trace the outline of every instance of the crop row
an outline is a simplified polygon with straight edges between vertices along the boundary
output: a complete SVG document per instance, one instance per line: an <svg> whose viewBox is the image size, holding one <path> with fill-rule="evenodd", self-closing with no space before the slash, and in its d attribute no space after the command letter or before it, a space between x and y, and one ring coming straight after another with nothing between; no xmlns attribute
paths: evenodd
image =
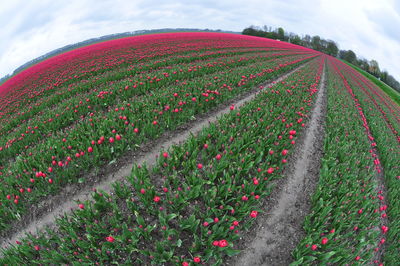
<svg viewBox="0 0 400 266"><path fill-rule="evenodd" d="M395 240L391 234L399 234L390 229L394 224L388 226L386 219L391 216L394 208L392 199L387 205L381 177L384 173L386 178L391 175L388 165L381 164L380 159L384 158L383 151L391 146L383 143L379 143L378 138L388 138L395 139L386 125L387 130L379 131L374 131L375 123L385 125L385 120L380 117L372 117L369 112L363 112L364 97L369 97L362 89L354 76L344 75L348 71L344 65L335 59L330 59L328 67L328 111L326 123L326 134L324 144L324 154L320 171L320 180L315 193L312 197L312 211L305 219L304 228L307 236L302 240L293 253L295 261L292 265L301 265L316 262L324 264L368 263L382 263L381 253L385 249L385 259L386 263L394 262L394 253L387 252L396 245ZM398 154L391 158L398 161ZM389 182L388 186L394 185ZM398 191L395 187L390 188Z"/></svg>
<svg viewBox="0 0 400 266"><path fill-rule="evenodd" d="M385 217L390 223L382 225L389 228L385 239L386 243L385 250L384 262L389 265L394 265L398 260L398 255L400 251L400 231L397 229L400 228L400 208L398 204L398 200L400 196L400 190L399 186L400 182L400 138L398 132L399 124L395 122L394 116L390 113L382 110L386 107L373 97L355 80L354 76L348 78L350 84L353 90L359 104L359 112L363 112L368 123L372 138L369 139L372 141L372 155L376 154L374 161L375 167L379 167L382 176L384 180L379 188L381 192L380 198L382 202L380 208L387 208ZM349 73L348 67L343 65L341 71L345 73ZM369 110L364 112L362 110ZM383 191L387 191L385 194Z"/></svg>
<svg viewBox="0 0 400 266"><path fill-rule="evenodd" d="M361 103L369 103L364 108L368 107L368 111L374 116L378 116L387 123L385 127L391 129L392 133L400 144L400 118L398 115L399 114L390 104L391 102L388 98L387 101L371 86L372 82L367 80L360 74L352 71L344 67L343 73L348 73L348 79L353 83L356 88L360 88L355 92L360 92L359 97L362 97ZM381 95L384 92L380 91Z"/></svg>
<svg viewBox="0 0 400 266"><path fill-rule="evenodd" d="M96 166L103 165L113 161L125 151L131 149L135 149L141 145L147 140L157 138L166 130L171 130L193 118L197 114L206 112L209 108L217 105L245 92L254 86L289 70L307 61L312 57L294 56L290 62L283 58L276 61L264 61L219 72L179 81L172 86L159 87L153 91L152 83L144 83L139 86L132 85L126 89L120 89L116 94L120 93L123 101L114 106L109 106L108 101L112 104L115 98L109 93L95 99L98 105L102 105L106 112L90 113L88 117L80 120L66 131L60 131L56 134L47 135L43 141L28 149L4 167L1 181L0 194L1 201L0 212L0 228L4 230L14 221L22 218L29 210L29 206L43 200L49 195L56 193L68 183L84 182L81 175ZM139 96L133 92L138 88L149 93ZM41 134L39 129L32 129L33 134ZM12 145L19 150L25 149L17 144ZM78 108L88 109L87 103ZM45 127L52 127L52 123L47 123ZM58 130L57 126L49 131Z"/></svg>
<svg viewBox="0 0 400 266"><path fill-rule="evenodd" d="M215 62L206 62L202 65L183 70L182 66L171 65L171 69L158 71L149 75L141 75L135 78L118 83L113 80L109 88L104 88L100 90L92 89L90 93L83 95L79 93L79 90L75 90L75 96L51 109L49 107L33 120L28 123L22 123L17 119L13 120L20 123L24 126L14 128L12 132L8 132L7 136L0 141L0 160L13 156L18 156L18 151L23 151L23 148L32 143L35 143L43 137L48 137L49 133L67 126L71 124L75 121L82 118L90 113L95 113L115 104L122 99L127 100L131 97L142 95L163 87L176 85L176 80L187 81L199 77L228 70L232 68L254 64L263 61L270 60L270 68L274 68L297 57L281 58L281 55L268 59L262 55L252 57L234 57L222 58ZM86 87L84 90L91 89ZM107 101L103 100L107 97Z"/></svg>
<svg viewBox="0 0 400 266"><path fill-rule="evenodd" d="M150 60L146 62L141 61L124 68L119 67L110 69L103 73L99 73L87 79L81 80L73 79L76 82L55 88L44 89L39 93L35 92L33 97L29 97L28 103L13 104L12 107L17 109L11 109L2 115L2 120L7 122L2 127L0 134L2 134L6 131L14 128L34 115L42 111L51 106L59 103L59 101L93 89L114 84L118 81L128 80L140 75L152 75L153 72L171 68L181 66L181 69L188 70L195 66L200 67L198 64L209 61L214 64L222 58L238 56L248 56L252 54L261 53L265 55L287 54L288 55L295 52L272 51L263 49L237 49L233 51L223 50L193 53L188 54L192 57L182 57L182 53L178 53L173 55L166 55L163 60L158 59Z"/></svg>
<svg viewBox="0 0 400 266"><path fill-rule="evenodd" d="M292 48L304 51L308 49L299 49L299 47L288 44L277 44L272 41L261 40L246 38L223 34L164 34L156 36L141 36L110 41L77 49L49 59L24 71L3 84L0 93L8 96L0 99L0 112L10 107L15 108L18 103L25 102L28 96L33 96L41 93L45 90L50 90L61 86L65 86L109 70L130 65L134 63L160 58L178 53L219 49L240 48L262 48L271 50ZM186 41L181 41L183 35Z"/></svg>
<svg viewBox="0 0 400 266"><path fill-rule="evenodd" d="M183 144L161 153L154 168L150 169L145 166L135 166L130 177L125 182L113 184L114 193L110 195L99 191L93 192L93 202L77 203L77 209L73 213L58 220L58 229L46 232L37 237L29 236L4 252L4 257L0 260L1 264L48 263L93 263L97 264L124 263L128 264L173 263L185 265L200 263L221 263L224 256L236 254L235 242L252 224L259 212L259 200L271 193L270 180L282 177L282 168L287 162L287 157L292 151L297 138L302 132L315 99L315 94L323 68L323 58L318 57L283 81L265 89L251 101L238 110L232 105L231 112L201 131L198 136L192 136ZM246 84L250 84L250 80L243 80Z"/></svg>

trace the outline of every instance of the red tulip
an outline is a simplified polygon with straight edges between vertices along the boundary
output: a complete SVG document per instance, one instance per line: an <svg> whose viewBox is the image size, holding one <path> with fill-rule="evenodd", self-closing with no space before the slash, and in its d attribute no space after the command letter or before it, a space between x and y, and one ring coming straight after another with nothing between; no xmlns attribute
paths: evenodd
<svg viewBox="0 0 400 266"><path fill-rule="evenodd" d="M106 236L106 241L107 241L111 243L115 241L115 240L112 236L108 236L107 238Z"/></svg>
<svg viewBox="0 0 400 266"><path fill-rule="evenodd" d="M389 228L386 226L382 226L381 229L383 234L385 234L388 230Z"/></svg>
<svg viewBox="0 0 400 266"><path fill-rule="evenodd" d="M251 210L250 217L255 218L257 217L258 213L257 211L252 211Z"/></svg>
<svg viewBox="0 0 400 266"><path fill-rule="evenodd" d="M219 247L224 247L228 246L228 242L225 240L220 240L218 244Z"/></svg>

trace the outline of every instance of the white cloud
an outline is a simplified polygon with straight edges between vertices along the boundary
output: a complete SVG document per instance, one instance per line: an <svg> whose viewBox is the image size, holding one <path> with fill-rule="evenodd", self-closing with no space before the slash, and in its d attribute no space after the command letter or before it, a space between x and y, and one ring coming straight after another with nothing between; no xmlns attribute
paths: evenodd
<svg viewBox="0 0 400 266"><path fill-rule="evenodd" d="M359 55L368 59L377 59L382 69L386 69L400 81L400 70L395 63L400 61L399 32L396 28L400 21L400 5L394 0L339 0L335 1L325 0L289 0L285 1L273 0L248 0L244 2L237 0L222 0L218 1L204 0L166 0L162 1L152 0L107 0L103 1L95 0L52 1L48 0L32 1L5 1L0 7L0 33L2 37L0 44L0 78L24 63L59 47L92 38L114 33L146 29L167 28L204 28L240 31L250 25L282 27L289 31L301 34L319 35L324 38L337 41L342 49L351 49Z"/></svg>

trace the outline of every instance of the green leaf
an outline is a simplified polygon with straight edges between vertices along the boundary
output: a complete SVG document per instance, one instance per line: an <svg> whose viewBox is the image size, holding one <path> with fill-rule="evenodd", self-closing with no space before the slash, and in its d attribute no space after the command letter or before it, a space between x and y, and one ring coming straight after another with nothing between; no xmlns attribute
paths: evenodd
<svg viewBox="0 0 400 266"><path fill-rule="evenodd" d="M327 253L322 256L322 261L326 261L327 260L335 254L337 253L335 251L331 251Z"/></svg>
<svg viewBox="0 0 400 266"><path fill-rule="evenodd" d="M291 263L289 266L297 266L302 265L304 258L305 257L301 257L300 259L296 261Z"/></svg>
<svg viewBox="0 0 400 266"><path fill-rule="evenodd" d="M229 257L230 255L230 257L238 254L242 251L241 250L237 250L229 248L225 250L225 252Z"/></svg>
<svg viewBox="0 0 400 266"><path fill-rule="evenodd" d="M178 215L174 213L167 215L166 219L167 221L168 222L177 217Z"/></svg>

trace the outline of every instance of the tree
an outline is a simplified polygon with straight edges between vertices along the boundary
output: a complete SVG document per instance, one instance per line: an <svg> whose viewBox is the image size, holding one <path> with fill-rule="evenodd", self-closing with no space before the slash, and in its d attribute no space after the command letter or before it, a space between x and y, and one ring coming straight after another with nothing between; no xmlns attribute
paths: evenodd
<svg viewBox="0 0 400 266"><path fill-rule="evenodd" d="M373 75L377 77L381 76L380 75L380 71L378 62L375 60L371 60L369 64L369 72Z"/></svg>
<svg viewBox="0 0 400 266"><path fill-rule="evenodd" d="M311 41L311 45L312 49L319 51L321 51L321 40L320 36L316 35L317 36L313 36Z"/></svg>
<svg viewBox="0 0 400 266"><path fill-rule="evenodd" d="M279 39L283 41L285 40L285 33L283 28L281 27L280 26L277 30L277 34Z"/></svg>
<svg viewBox="0 0 400 266"><path fill-rule="evenodd" d="M290 36L290 43L298 45L301 45L302 43L302 41L299 35L295 34L294 34Z"/></svg>
<svg viewBox="0 0 400 266"><path fill-rule="evenodd" d="M393 76L389 74L387 77L387 84L398 91L399 93L400 91L400 84Z"/></svg>
<svg viewBox="0 0 400 266"><path fill-rule="evenodd" d="M345 51L346 50L342 50L339 52L339 56L340 58L345 60L353 64L356 64L357 62L357 57L355 53L351 50Z"/></svg>
<svg viewBox="0 0 400 266"><path fill-rule="evenodd" d="M388 72L385 70L381 72L380 76L380 80L386 83L387 83L388 76Z"/></svg>
<svg viewBox="0 0 400 266"><path fill-rule="evenodd" d="M337 57L339 49L338 48L335 42L330 40L328 40L327 49L326 48L326 53L332 56Z"/></svg>
<svg viewBox="0 0 400 266"><path fill-rule="evenodd" d="M310 35L306 35L301 38L296 34L292 33L286 34L282 27L276 28L273 32L271 28L265 25L263 27L251 26L243 30L242 34L281 40L313 49L347 61L348 62L358 66L362 69L372 74L383 81L390 86L400 92L400 83L386 71L380 72L378 61L374 60L369 61L363 58L358 59L355 53L351 50L339 50L338 46L333 40L326 40L317 35L312 37Z"/></svg>
<svg viewBox="0 0 400 266"><path fill-rule="evenodd" d="M263 31L266 32L270 32L271 31L271 27L269 27L266 25L263 26Z"/></svg>
<svg viewBox="0 0 400 266"><path fill-rule="evenodd" d="M310 48L312 47L311 44L311 36L309 35L305 35L302 40L303 46L308 47L306 48Z"/></svg>
<svg viewBox="0 0 400 266"><path fill-rule="evenodd" d="M369 71L369 64L368 60L367 60L364 58L357 60L357 63L360 68L366 71Z"/></svg>
<svg viewBox="0 0 400 266"><path fill-rule="evenodd" d="M261 37L265 37L264 34L264 32L255 28L254 26L250 26L250 27L244 29L242 32L243 35L248 35Z"/></svg>
<svg viewBox="0 0 400 266"><path fill-rule="evenodd" d="M328 43L326 40L321 38L320 43L320 51L326 53L327 53L327 49Z"/></svg>

